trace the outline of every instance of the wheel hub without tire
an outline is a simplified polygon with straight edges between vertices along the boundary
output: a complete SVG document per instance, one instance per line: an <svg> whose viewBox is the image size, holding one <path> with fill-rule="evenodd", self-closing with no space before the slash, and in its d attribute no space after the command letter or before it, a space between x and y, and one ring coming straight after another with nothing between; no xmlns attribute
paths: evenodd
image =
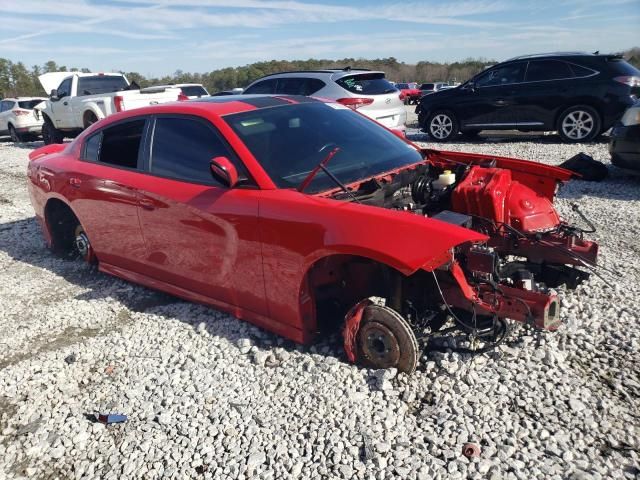
<svg viewBox="0 0 640 480"><path fill-rule="evenodd" d="M357 335L358 353L358 361L368 367L381 369L394 367L401 371L409 373L415 371L418 359L418 344L411 327L403 317L393 309L376 305L370 305L364 310L361 324Z"/></svg>
<svg viewBox="0 0 640 480"><path fill-rule="evenodd" d="M86 261L90 261L92 258L92 248L88 238L81 226L78 226L75 231L75 239L74 241L75 247L79 255Z"/></svg>

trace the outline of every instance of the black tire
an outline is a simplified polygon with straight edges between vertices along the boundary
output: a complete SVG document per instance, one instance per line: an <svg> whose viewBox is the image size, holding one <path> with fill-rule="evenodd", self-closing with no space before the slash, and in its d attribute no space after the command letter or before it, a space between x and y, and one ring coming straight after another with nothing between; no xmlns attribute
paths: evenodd
<svg viewBox="0 0 640 480"><path fill-rule="evenodd" d="M22 142L22 138L18 133L13 125L9 125L9 131L11 139L11 141L15 143L19 143Z"/></svg>
<svg viewBox="0 0 640 480"><path fill-rule="evenodd" d="M63 143L64 139L64 136L61 131L60 131L53 126L49 120L45 120L45 122L42 127L42 137L45 145L52 144L56 144Z"/></svg>
<svg viewBox="0 0 640 480"><path fill-rule="evenodd" d="M98 119L94 113L90 111L84 114L84 118L83 122L84 126L85 129L89 127L94 123L95 123L99 120Z"/></svg>
<svg viewBox="0 0 640 480"><path fill-rule="evenodd" d="M567 109L559 116L557 124L557 132L564 142L570 143L587 142L591 141L601 133L601 118L597 111L592 107L585 105L576 105Z"/></svg>
<svg viewBox="0 0 640 480"><path fill-rule="evenodd" d="M455 139L459 131L459 124L455 115L451 111L445 110L437 110L429 115L425 124L425 130L433 141L438 142L446 142Z"/></svg>
<svg viewBox="0 0 640 480"><path fill-rule="evenodd" d="M419 348L415 335L407 321L397 312L391 308L374 305L369 305L364 310L357 336L357 362L369 368L383 369L388 368L397 368L400 372L413 373L417 366L419 355Z"/></svg>

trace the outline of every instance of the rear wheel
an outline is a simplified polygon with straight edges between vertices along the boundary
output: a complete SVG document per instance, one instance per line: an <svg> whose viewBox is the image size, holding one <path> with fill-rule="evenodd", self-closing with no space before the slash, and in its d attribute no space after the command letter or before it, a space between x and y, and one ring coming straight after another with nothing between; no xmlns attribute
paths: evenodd
<svg viewBox="0 0 640 480"><path fill-rule="evenodd" d="M12 142L17 143L21 142L22 140L21 136L18 133L13 125L9 125L9 131L11 139Z"/></svg>
<svg viewBox="0 0 640 480"><path fill-rule="evenodd" d="M408 322L397 312L390 308L377 305L369 305L364 310L362 320L357 335L357 362L367 367L379 369L395 368L402 372L411 373L415 371L418 361L418 344L415 336Z"/></svg>
<svg viewBox="0 0 640 480"><path fill-rule="evenodd" d="M42 127L42 136L43 140L46 145L51 144L56 144L63 143L64 137L63 133L55 128L52 123L48 120L46 120Z"/></svg>
<svg viewBox="0 0 640 480"><path fill-rule="evenodd" d="M87 128L98 121L98 119L94 113L90 111L85 113L84 118L83 124L85 129Z"/></svg>
<svg viewBox="0 0 640 480"><path fill-rule="evenodd" d="M95 255L88 237L81 224L77 224L77 225L74 231L74 247L77 253L85 262L90 263L95 263Z"/></svg>
<svg viewBox="0 0 640 480"><path fill-rule="evenodd" d="M430 115L426 123L426 129L431 139L437 142L445 142L454 139L458 133L459 129L458 122L455 116L452 112L444 110L437 110Z"/></svg>
<svg viewBox="0 0 640 480"><path fill-rule="evenodd" d="M592 141L600 132L601 126L601 122L599 114L591 107L584 105L580 105L569 108L560 115L558 122L558 133L563 140L571 143Z"/></svg>

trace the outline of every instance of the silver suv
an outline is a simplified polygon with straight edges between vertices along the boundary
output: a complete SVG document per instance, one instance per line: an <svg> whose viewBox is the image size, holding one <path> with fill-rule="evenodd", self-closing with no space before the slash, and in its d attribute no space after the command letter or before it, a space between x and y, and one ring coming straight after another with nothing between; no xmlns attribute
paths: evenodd
<svg viewBox="0 0 640 480"><path fill-rule="evenodd" d="M384 72L347 68L341 70L337 69L298 71L279 73L265 76L255 81L244 90L243 94L273 94L313 96L333 100L361 113L391 129L405 131L406 113L400 91L386 80Z"/></svg>

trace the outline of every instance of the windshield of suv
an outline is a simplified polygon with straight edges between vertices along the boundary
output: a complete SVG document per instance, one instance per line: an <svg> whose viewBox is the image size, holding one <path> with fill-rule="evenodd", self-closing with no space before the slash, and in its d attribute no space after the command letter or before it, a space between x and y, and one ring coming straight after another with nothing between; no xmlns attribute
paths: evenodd
<svg viewBox="0 0 640 480"><path fill-rule="evenodd" d="M371 95L386 94L394 92L397 90L385 77L383 73L366 73L364 74L355 74L346 76L336 80L337 84L349 92L364 95Z"/></svg>
<svg viewBox="0 0 640 480"><path fill-rule="evenodd" d="M42 102L43 102L43 99L34 99L30 100L18 101L18 105L20 108L27 109L32 109L37 105Z"/></svg>
<svg viewBox="0 0 640 480"><path fill-rule="evenodd" d="M79 77L78 79L77 96L100 94L115 92L126 90L129 86L124 77L118 76L103 75L101 76L91 76Z"/></svg>
<svg viewBox="0 0 640 480"><path fill-rule="evenodd" d="M338 147L339 151L332 159L327 168L344 184L422 161L422 155L411 146L389 131L363 116L341 105L315 102L275 107L228 115L223 118L240 138L279 188L297 188L309 173L333 148ZM309 193L315 193L336 187L335 183L323 172L318 173L305 191Z"/></svg>

